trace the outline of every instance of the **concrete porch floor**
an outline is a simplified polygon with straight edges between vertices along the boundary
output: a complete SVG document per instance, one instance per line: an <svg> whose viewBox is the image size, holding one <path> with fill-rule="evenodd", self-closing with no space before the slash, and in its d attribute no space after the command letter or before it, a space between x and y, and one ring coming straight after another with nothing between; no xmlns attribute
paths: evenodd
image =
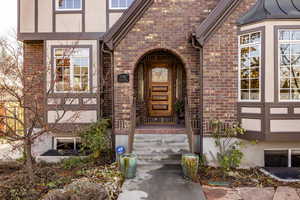
<svg viewBox="0 0 300 200"><path fill-rule="evenodd" d="M136 127L135 134L185 134L186 132L185 126L184 125L174 124L160 124L152 125L148 124L150 125L140 125Z"/></svg>
<svg viewBox="0 0 300 200"><path fill-rule="evenodd" d="M139 166L138 169L136 179L126 180L122 188L122 192L117 200L206 200L200 184L194 183L188 181L183 178L182 173L181 166L177 165L160 165L155 166L151 165L147 165L143 166Z"/></svg>

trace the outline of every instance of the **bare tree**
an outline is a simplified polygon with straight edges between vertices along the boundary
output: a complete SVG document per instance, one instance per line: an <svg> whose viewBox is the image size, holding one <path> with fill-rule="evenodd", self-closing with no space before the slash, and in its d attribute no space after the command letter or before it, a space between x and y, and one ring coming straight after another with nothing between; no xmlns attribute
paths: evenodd
<svg viewBox="0 0 300 200"><path fill-rule="evenodd" d="M62 104L55 106L56 116L55 120L51 124L44 120L44 111L41 105L43 104L38 96L34 95L29 95L31 90L35 87L35 83L32 77L28 76L24 71L23 62L23 48L22 43L17 41L16 38L13 42L6 39L0 39L0 97L2 109L0 111L0 136L10 143L16 148L22 148L26 156L26 168L31 182L34 181L34 162L32 154L32 145L36 139L45 134L56 130L62 119L70 121L77 120L79 113L74 114L65 119L66 110ZM52 92L55 85L55 81L52 81L46 92L46 96ZM36 72L36 76L42 76L47 72L42 71ZM12 103L14 109L12 109Z"/></svg>

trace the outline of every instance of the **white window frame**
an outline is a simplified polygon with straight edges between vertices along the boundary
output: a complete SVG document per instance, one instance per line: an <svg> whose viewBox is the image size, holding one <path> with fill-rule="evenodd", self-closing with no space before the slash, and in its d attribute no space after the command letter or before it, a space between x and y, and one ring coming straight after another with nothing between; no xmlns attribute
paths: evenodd
<svg viewBox="0 0 300 200"><path fill-rule="evenodd" d="M127 10L125 9L129 8L130 5L129 5L126 7L112 7L112 0L109 0L109 9L114 10ZM128 0L126 0L127 2L128 4ZM119 1L121 0L117 0Z"/></svg>
<svg viewBox="0 0 300 200"><path fill-rule="evenodd" d="M261 76L262 70L262 38L263 34L262 31L254 31L248 33L242 34L238 36L238 97L239 95L238 100L240 102L261 102L262 86L262 80ZM260 61L259 70L259 99L257 100L245 99L241 99L241 61L241 48L247 46L249 46L249 44L245 45L241 45L240 40L242 36L249 35L253 34L254 33L260 33L260 42L258 43L253 43L255 44L259 44L260 46L260 56L259 63ZM249 75L250 77L250 74Z"/></svg>
<svg viewBox="0 0 300 200"><path fill-rule="evenodd" d="M277 51L278 51L277 55L278 59L277 57L278 78L277 76L278 84L278 101L281 102L300 102L300 99L295 99L283 100L281 98L281 66L280 57L281 59L280 46L282 44L299 44L300 46L300 40L280 40L280 31L286 31L299 30L300 32L300 29L285 29L283 28L278 30L278 36L277 40L278 44L278 48ZM290 88L291 90L291 85ZM291 52L291 49L290 50ZM299 89L300 91L300 88Z"/></svg>
<svg viewBox="0 0 300 200"><path fill-rule="evenodd" d="M86 91L77 91L73 90L65 91L58 91L56 87L56 83L54 83L54 92L57 93L89 93L90 91L91 84L90 83L90 77L91 69L90 71L91 65L90 61L91 55L91 53L89 48L83 47L77 47L73 49L84 49L88 50L89 54L88 59L88 87ZM72 47L57 47L53 49L54 54L52 59L53 59L54 76L53 74L54 79L53 81L57 80L56 79L56 60L57 56L55 56L56 49L72 49ZM72 88L74 84L74 79L73 81L74 75L74 68L72 60L72 56L70 56L70 84L71 88Z"/></svg>
<svg viewBox="0 0 300 200"><path fill-rule="evenodd" d="M54 150L57 150L57 140L61 139L62 140L73 140L74 144L74 149L72 150L76 150L77 142L78 138L80 141L80 138L78 137L54 137L54 145L53 143L54 147L53 145Z"/></svg>
<svg viewBox="0 0 300 200"><path fill-rule="evenodd" d="M59 8L59 0L56 0L56 4L55 8L56 6L56 11L81 11L83 6L82 4L83 2L84 1L80 0L80 8L65 8L63 9Z"/></svg>

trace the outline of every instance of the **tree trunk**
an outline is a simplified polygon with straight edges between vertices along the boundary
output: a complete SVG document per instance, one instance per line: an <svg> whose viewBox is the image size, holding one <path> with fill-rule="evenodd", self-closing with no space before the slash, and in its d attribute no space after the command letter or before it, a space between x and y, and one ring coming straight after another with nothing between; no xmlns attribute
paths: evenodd
<svg viewBox="0 0 300 200"><path fill-rule="evenodd" d="M27 140L25 142L25 147L24 145L26 156L26 168L28 175L30 179L30 183L33 183L34 181L33 163L33 162L31 150L31 142Z"/></svg>

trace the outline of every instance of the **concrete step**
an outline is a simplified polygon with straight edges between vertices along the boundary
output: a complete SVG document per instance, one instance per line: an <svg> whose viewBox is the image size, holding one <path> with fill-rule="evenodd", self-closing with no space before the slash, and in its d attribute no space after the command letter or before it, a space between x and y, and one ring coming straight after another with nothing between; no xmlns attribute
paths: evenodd
<svg viewBox="0 0 300 200"><path fill-rule="evenodd" d="M133 152L138 155L138 160L139 164L145 165L152 164L150 165L157 164L165 164L178 165L181 161L181 157L183 153L189 153L189 145L188 138L186 134L159 134L161 135L155 134L138 134L134 136Z"/></svg>
<svg viewBox="0 0 300 200"><path fill-rule="evenodd" d="M145 154L142 154L138 155L138 160L151 161L157 161L170 160L174 160L176 161L181 160L181 154L171 154L173 155L169 154L168 155L166 154L161 154L151 155Z"/></svg>
<svg viewBox="0 0 300 200"><path fill-rule="evenodd" d="M150 143L145 142L141 143L134 143L133 148L136 149L154 150L156 149L160 150L160 149L164 150L165 149L174 149L172 148L181 149L189 149L189 144L187 143L167 143L169 144L163 143Z"/></svg>
<svg viewBox="0 0 300 200"><path fill-rule="evenodd" d="M154 166L157 165L180 165L181 163L181 161L179 160L168 160L154 161L138 160L138 164L139 166L150 165Z"/></svg>
<svg viewBox="0 0 300 200"><path fill-rule="evenodd" d="M142 134L138 135L135 135L134 140L135 143L144 142L155 142L172 143L177 143L188 142L188 138L186 134L169 134L165 135L147 134Z"/></svg>

